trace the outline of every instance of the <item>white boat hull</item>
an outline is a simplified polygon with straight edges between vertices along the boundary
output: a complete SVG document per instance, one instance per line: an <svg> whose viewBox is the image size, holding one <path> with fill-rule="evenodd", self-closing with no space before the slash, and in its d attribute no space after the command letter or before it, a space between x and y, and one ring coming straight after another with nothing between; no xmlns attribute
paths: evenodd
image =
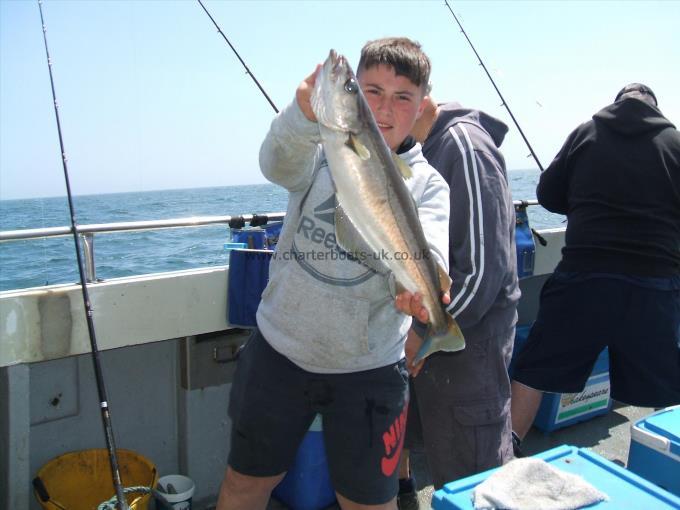
<svg viewBox="0 0 680 510"><path fill-rule="evenodd" d="M230 331L227 321L227 266L108 280L89 285L117 446L135 450L153 461L161 475L181 472L195 480L194 508L200 509L215 499L228 454L231 425L227 413L231 377L236 363L218 363L214 357L226 360L247 335L240 331ZM0 495L0 507L16 510L39 510L39 506L30 490L31 480L42 464L67 451L103 447L104 441L80 290L78 285L60 285L0 293ZM536 313L540 288L557 263L564 240L564 228L540 231L548 246L536 245L534 275L521 281L520 323L531 323Z"/></svg>

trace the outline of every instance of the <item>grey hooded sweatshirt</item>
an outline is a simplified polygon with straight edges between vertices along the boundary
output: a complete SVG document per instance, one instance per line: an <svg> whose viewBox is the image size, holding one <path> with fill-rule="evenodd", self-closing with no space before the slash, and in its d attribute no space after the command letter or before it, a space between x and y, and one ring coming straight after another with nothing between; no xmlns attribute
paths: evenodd
<svg viewBox="0 0 680 510"><path fill-rule="evenodd" d="M307 371L318 373L340 373L361 371L394 364L404 357L404 341L411 322L411 317L396 311L389 278L354 260L348 260L338 248L335 236L334 213L336 205L334 188L321 146L318 125L305 118L295 100L275 118L260 150L260 167L266 178L290 191L285 222L270 267L270 280L264 291L257 313L258 328L273 348ZM447 227L449 220L449 195L447 183L424 159L419 143L399 155L412 167L413 176L405 181L415 201L422 226L434 258L443 268L448 268L448 250Z"/></svg>
<svg viewBox="0 0 680 510"><path fill-rule="evenodd" d="M449 311L460 327L468 343L475 338L486 338L492 335L504 333L517 322L516 308L520 297L514 237L516 219L508 184L504 159L499 148L508 129L505 124L481 111L464 108L455 102L439 105L439 113L423 148L424 155L446 180L451 189L450 234L450 274L453 281Z"/></svg>

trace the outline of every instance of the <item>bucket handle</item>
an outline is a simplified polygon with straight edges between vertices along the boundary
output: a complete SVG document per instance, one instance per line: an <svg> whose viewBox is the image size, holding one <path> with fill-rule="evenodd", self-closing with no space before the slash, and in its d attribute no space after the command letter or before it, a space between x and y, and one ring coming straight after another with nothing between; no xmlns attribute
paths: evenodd
<svg viewBox="0 0 680 510"><path fill-rule="evenodd" d="M44 483L40 477L36 476L32 481L33 489L34 487L35 492L43 503L51 502L50 504L62 510L67 510L63 505L56 501L50 498L49 493Z"/></svg>
<svg viewBox="0 0 680 510"><path fill-rule="evenodd" d="M32 483L35 490L42 502L46 502L50 500L49 494L45 485L41 478L38 476L33 479Z"/></svg>

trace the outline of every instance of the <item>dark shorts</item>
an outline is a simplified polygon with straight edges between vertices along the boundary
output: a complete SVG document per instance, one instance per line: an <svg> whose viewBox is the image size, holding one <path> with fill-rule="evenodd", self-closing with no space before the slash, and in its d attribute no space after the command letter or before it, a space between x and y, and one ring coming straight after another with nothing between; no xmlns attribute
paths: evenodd
<svg viewBox="0 0 680 510"><path fill-rule="evenodd" d="M513 376L514 380L532 388L555 393L573 393L582 391L599 354L605 347L609 347L609 366L612 398L633 405L649 407L662 407L680 403L680 277L666 278L639 278L620 275L556 272L551 276L542 289L538 316L523 350L518 354Z"/></svg>
<svg viewBox="0 0 680 510"><path fill-rule="evenodd" d="M423 446L425 451L431 476L436 489L451 481L499 466L512 459L512 450L510 408L510 384L507 369L510 360L515 328L511 327L503 334L477 339L466 334L466 349L455 353L436 353L427 358L421 371L412 381L405 447L413 449Z"/></svg>
<svg viewBox="0 0 680 510"><path fill-rule="evenodd" d="M403 443L408 401L407 371L403 360L397 364L371 370L344 374L318 374L305 371L274 350L257 330L251 337L239 358L231 393L229 412L232 421L231 446L228 464L237 472L252 476L274 476L287 471L293 463L298 447L317 413L322 414L323 434L331 479L335 490L349 500L363 504L383 504L395 497L398 490L398 465Z"/></svg>

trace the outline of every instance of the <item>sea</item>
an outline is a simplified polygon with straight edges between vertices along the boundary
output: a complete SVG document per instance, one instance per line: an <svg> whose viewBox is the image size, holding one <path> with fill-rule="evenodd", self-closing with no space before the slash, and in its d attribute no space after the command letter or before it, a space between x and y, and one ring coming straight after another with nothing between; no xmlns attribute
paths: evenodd
<svg viewBox="0 0 680 510"><path fill-rule="evenodd" d="M222 216L254 213L261 214L286 211L287 191L273 184L248 185L74 196L75 219L79 225L155 220L211 215ZM96 275L99 280L144 274L223 265L228 264L228 254L223 245L230 240L229 228L225 224L199 227L96 234L94 244ZM73 237L65 237L0 242L0 291L74 282L79 280ZM0 227L1 231L67 226L70 222L67 197L55 197L8 200L0 200ZM514 201L535 199L535 190L539 175L538 170L511 170L508 175ZM564 216L549 213L539 206L530 206L528 210L531 226L535 229L564 226Z"/></svg>

